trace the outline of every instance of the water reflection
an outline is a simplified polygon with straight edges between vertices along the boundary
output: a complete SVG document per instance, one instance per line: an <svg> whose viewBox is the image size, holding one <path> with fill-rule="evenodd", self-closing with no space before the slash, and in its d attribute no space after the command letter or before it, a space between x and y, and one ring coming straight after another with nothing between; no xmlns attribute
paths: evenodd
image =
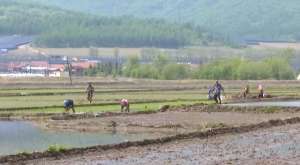
<svg viewBox="0 0 300 165"><path fill-rule="evenodd" d="M252 107L300 107L300 101L275 101L277 102L273 101L268 102L264 101L260 101L262 102L254 102L242 103L226 104L226 106L235 106Z"/></svg>
<svg viewBox="0 0 300 165"><path fill-rule="evenodd" d="M132 134L119 134L115 131L111 133L91 133L69 132L51 132L43 130L33 125L29 122L19 121L0 121L0 155L17 154L15 153L25 152L42 151L46 150L50 145L57 144L64 146L68 148L77 147L83 147L96 145L103 144L110 144L123 142L129 140L138 140L146 138L147 134L138 134L140 135Z"/></svg>

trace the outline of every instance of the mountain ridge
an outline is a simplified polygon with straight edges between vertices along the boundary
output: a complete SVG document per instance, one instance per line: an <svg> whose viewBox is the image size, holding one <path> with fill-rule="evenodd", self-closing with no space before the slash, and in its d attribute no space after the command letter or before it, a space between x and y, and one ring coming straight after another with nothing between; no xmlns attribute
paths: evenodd
<svg viewBox="0 0 300 165"><path fill-rule="evenodd" d="M201 42L201 32L197 27L186 25L166 22L165 20L151 19L144 19L128 17L124 16L111 18L98 16L74 11L65 10L60 8L30 3L25 4L17 1L13 2L8 0L0 0L0 35L12 35L17 34L22 35L37 36L34 43L39 46L52 47L97 47L152 47L175 48L181 47Z"/></svg>
<svg viewBox="0 0 300 165"><path fill-rule="evenodd" d="M224 1L218 0L154 0L150 1L130 0L73 0L66 3L62 0L26 0L29 2L37 2L44 5L48 5L60 7L65 9L78 11L98 15L111 17L128 15L140 18L160 18L175 22L186 23L186 22L195 24L205 29L209 30L216 35L221 35L225 38L230 38L234 40L256 39L269 40L279 40L300 41L300 32L296 29L300 29L300 1L294 0L289 0L285 1L279 0L228 0Z"/></svg>

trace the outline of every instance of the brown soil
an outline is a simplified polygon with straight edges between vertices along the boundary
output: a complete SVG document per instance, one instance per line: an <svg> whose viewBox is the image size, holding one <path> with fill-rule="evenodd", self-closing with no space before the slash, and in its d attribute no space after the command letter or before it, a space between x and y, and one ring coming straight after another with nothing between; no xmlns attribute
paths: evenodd
<svg viewBox="0 0 300 165"><path fill-rule="evenodd" d="M192 111L188 112L180 111L168 111L166 112L162 112L150 114L130 115L112 116L109 117L93 118L82 120L43 120L37 123L38 125L45 129L55 130L72 131L92 132L99 131L109 131L132 132L154 132L171 133L169 132L177 133L181 133L192 132L202 130L209 128L215 128L225 126L238 126L252 124L267 121L273 119L285 119L293 117L300 117L300 112L296 112L292 113L288 112L268 113L264 113L220 112L202 112Z"/></svg>
<svg viewBox="0 0 300 165"><path fill-rule="evenodd" d="M90 164L166 164L178 164L195 163L197 164L205 162L205 164L223 164L226 160L230 164L234 162L241 162L253 164L256 161L260 161L267 160L271 158L285 158L286 155L290 157L292 161L296 160L299 153L297 153L300 146L299 139L300 129L296 126L286 125L300 123L300 117L283 120L271 120L267 122L263 122L258 124L251 124L246 126L234 127L230 127L214 129L204 132L197 132L156 139L137 142L129 142L116 145L111 145L91 147L83 149L73 149L60 153L52 153L48 152L42 153L36 153L29 155L22 155L2 157L0 162L14 164ZM259 129L271 129L263 132ZM247 132L256 131L256 134L247 133ZM283 126L278 128L271 128L275 126ZM232 136L236 133L241 133L237 136ZM222 138L217 135L227 135ZM288 138L281 136L288 134ZM281 130L287 131L282 134ZM197 138L203 139L198 140Z"/></svg>
<svg viewBox="0 0 300 165"><path fill-rule="evenodd" d="M300 125L296 124L274 128L262 131L258 131L236 135L229 135L206 139L193 139L174 141L167 143L163 145L159 144L140 147L132 147L124 149L99 152L93 152L82 155L73 156L57 160L55 159L44 159L25 162L31 164L41 165L45 163L59 165L76 164L87 164L94 165L99 164L103 165L118 164L145 164L153 165L176 164L262 164L297 164L300 160Z"/></svg>
<svg viewBox="0 0 300 165"><path fill-rule="evenodd" d="M92 147L77 149L71 149L60 154L47 152L13 156L0 157L0 163L20 164L26 160L36 160L27 162L25 164L93 164L125 164L147 164L152 161L155 164L176 164L176 160L185 164L206 162L205 164L215 163L205 158L210 156L215 161L220 162L224 161L223 157L226 150L226 145L232 145L232 149L236 151L236 155L233 154L227 161L240 162L244 164L250 163L244 160L236 159L238 152L246 152L239 147L235 148L230 141L231 136L235 139L234 135L226 136L228 143L224 139L224 145L214 147L205 147L209 152L205 153L207 157L198 157L194 155L199 153L204 154L199 151L199 146L208 145L204 142L195 138L214 140L213 136L228 134L242 133L284 125L300 123L300 113L298 109L282 109L273 113L263 113L260 108L237 108L218 106L198 105L172 109L163 112L144 114L108 114L104 116L91 118L60 120L42 119L40 120L34 119L35 123L45 129L57 131L81 131L85 132L106 131L134 132L136 133L153 132L162 135L162 138L142 141L138 142L128 142L117 145L96 146ZM178 149L175 157L169 152L164 153L164 151L169 149L170 145ZM191 152L186 162L182 158L182 152ZM220 156L218 150L212 150L218 147L222 148ZM149 157L145 156L148 152L155 157ZM184 148L184 146L191 146L191 150ZM253 142L250 147L257 146ZM158 159L160 154L164 156ZM198 147L192 148L193 144ZM156 163L155 158L160 161ZM252 159L254 164L256 159ZM287 156L293 156L291 153ZM247 152L245 158L248 157ZM286 126L283 128L290 128ZM149 145L146 147L142 146Z"/></svg>

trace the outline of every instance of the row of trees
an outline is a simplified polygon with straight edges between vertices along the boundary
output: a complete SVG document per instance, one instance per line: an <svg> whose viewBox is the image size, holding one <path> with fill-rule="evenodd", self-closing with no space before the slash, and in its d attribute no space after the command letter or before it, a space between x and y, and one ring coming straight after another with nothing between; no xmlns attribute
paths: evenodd
<svg viewBox="0 0 300 165"><path fill-rule="evenodd" d="M294 57L294 53L292 49L288 49L277 53L279 54L271 55L267 58L256 60L252 60L240 58L228 59L220 59L208 64L201 66L195 74L195 78L206 79L216 79L237 80L235 79L244 80L252 80L269 79L286 80L291 79L295 79L295 72L292 67L290 63Z"/></svg>
<svg viewBox="0 0 300 165"><path fill-rule="evenodd" d="M37 36L35 42L36 45L44 47L87 47L91 46L98 47L153 47L176 48L191 44L200 41L201 33L198 28L188 25L184 25L173 23L167 23L166 21L153 19L146 19L144 20L126 16L115 18L110 18L95 16L48 7L30 4L21 4L4 0L0 6L0 35L16 34L31 35Z"/></svg>
<svg viewBox="0 0 300 165"><path fill-rule="evenodd" d="M271 79L284 80L291 79L295 79L295 74L293 70L288 61L283 58L279 57L272 57L261 61L256 61L236 59L230 60L219 60L210 64L205 65L199 68L195 74L196 78L203 79L212 79L239 80L250 80Z"/></svg>
<svg viewBox="0 0 300 165"><path fill-rule="evenodd" d="M172 62L167 56L163 55L156 55L151 63L143 64L141 63L141 59L137 56L133 56L129 58L125 64L123 65L111 62L98 64L96 67L92 67L87 70L83 73L88 76L96 76L100 75L103 76L112 75L116 76L119 75L127 77L139 78L156 79L169 79L167 80L176 79L185 79L190 77L191 70L188 66L184 65L180 65Z"/></svg>
<svg viewBox="0 0 300 165"><path fill-rule="evenodd" d="M289 63L289 58L286 56L274 56L258 61L238 58L232 59L220 59L216 61L201 66L197 68L193 68L188 65L173 63L167 56L163 55L157 55L151 63L143 64L140 63L140 58L136 56L132 57L128 59L127 63L118 70L115 69L114 64L106 65L108 64L100 64L95 68L91 68L86 71L86 75L94 76L99 74L104 75L111 75L109 74L119 75L136 78L161 79L173 80L178 79L212 79L235 80L249 80L272 79L284 80L291 79L295 79L295 73L290 64Z"/></svg>
<svg viewBox="0 0 300 165"><path fill-rule="evenodd" d="M188 78L190 73L190 69L188 66L176 64L177 63L172 63L170 59L165 55L159 54L154 57L151 63L145 64L140 64L140 59L137 57L131 57L128 61L123 68L123 75L129 77L139 78L160 79L184 79Z"/></svg>

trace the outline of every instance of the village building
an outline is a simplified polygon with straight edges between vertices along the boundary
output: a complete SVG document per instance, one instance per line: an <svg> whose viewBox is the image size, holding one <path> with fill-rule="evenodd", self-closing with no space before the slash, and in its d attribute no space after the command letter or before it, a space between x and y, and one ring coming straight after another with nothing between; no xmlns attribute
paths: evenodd
<svg viewBox="0 0 300 165"><path fill-rule="evenodd" d="M97 63L93 61L89 62L91 61L81 61L77 62L73 62L72 65L72 72L77 76L83 76L84 70L88 69L92 67L96 67Z"/></svg>
<svg viewBox="0 0 300 165"><path fill-rule="evenodd" d="M72 72L75 76L81 76L84 74L84 70L88 69L91 67L95 67L100 60L91 60L87 59L83 60L76 58L68 59L67 57L56 55L53 56L50 56L48 60L40 61L16 61L4 62L0 63L0 76L21 77L32 77L36 76L41 77L61 77L66 75L65 72L67 71L69 62L71 64ZM14 50L22 47L26 48L33 41L33 37L29 36L12 35L10 36L4 36L0 37L0 55L6 55L10 50Z"/></svg>
<svg viewBox="0 0 300 165"><path fill-rule="evenodd" d="M16 75L25 74L32 77L34 76L41 77L62 77L66 74L63 73L67 70L67 64L61 63L62 64L56 63L49 63L49 61L29 61L31 62L21 61L23 62L18 62L0 63L0 73L2 73L2 76L5 75L9 74L11 77L14 73ZM88 61L77 61L75 62L71 62L72 69L72 73L76 76L82 76L84 72L85 69L89 69L91 67L95 67L97 63L93 61L92 62Z"/></svg>

